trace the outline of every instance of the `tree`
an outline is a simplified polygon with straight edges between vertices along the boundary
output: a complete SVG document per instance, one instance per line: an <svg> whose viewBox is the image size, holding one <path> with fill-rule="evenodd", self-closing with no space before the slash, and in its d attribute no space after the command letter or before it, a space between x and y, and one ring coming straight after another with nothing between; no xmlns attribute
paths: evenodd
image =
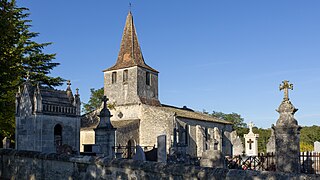
<svg viewBox="0 0 320 180"><path fill-rule="evenodd" d="M91 93L90 98L88 102L89 103L83 103L83 107L82 111L85 113L88 113L97 109L100 107L101 107L102 101L102 99L104 95L104 89L102 88L96 90L93 88L91 88L90 91Z"/></svg>
<svg viewBox="0 0 320 180"><path fill-rule="evenodd" d="M237 129L246 127L247 125L248 124L244 123L244 119L242 118L240 114L234 113L234 112L230 114L226 114L222 112L217 112L213 111L210 115L217 118L228 121L233 123L233 129L237 130Z"/></svg>
<svg viewBox="0 0 320 180"><path fill-rule="evenodd" d="M104 89L102 88L100 88L96 90L93 88L90 89L91 94L88 103L83 103L83 107L82 112L86 114L87 113L89 113L100 108L102 104L102 100L104 95ZM115 103L108 103L107 105L109 109L115 109Z"/></svg>
<svg viewBox="0 0 320 180"><path fill-rule="evenodd" d="M21 7L17 7L15 0L10 1L8 0L0 0L0 78L0 136L7 136L12 138L14 133L14 120L15 94L19 86L24 82L27 75L30 80L33 84L39 82L44 85L53 86L61 85L64 80L59 77L50 77L49 75L51 70L55 67L60 64L51 62L55 58L55 54L47 54L43 52L43 49L52 43L38 43L32 40L40 34L29 30L31 26L31 20L27 19L29 15L27 8Z"/></svg>

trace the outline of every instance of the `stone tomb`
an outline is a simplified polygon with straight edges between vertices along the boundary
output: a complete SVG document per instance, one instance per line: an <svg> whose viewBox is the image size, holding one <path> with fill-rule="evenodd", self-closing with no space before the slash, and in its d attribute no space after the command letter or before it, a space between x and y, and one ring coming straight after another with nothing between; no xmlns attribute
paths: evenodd
<svg viewBox="0 0 320 180"><path fill-rule="evenodd" d="M245 152L247 156L257 156L258 154L258 140L259 134L254 134L252 130L252 129L254 125L252 122L250 123L249 124L249 132L248 134L244 134L245 142Z"/></svg>

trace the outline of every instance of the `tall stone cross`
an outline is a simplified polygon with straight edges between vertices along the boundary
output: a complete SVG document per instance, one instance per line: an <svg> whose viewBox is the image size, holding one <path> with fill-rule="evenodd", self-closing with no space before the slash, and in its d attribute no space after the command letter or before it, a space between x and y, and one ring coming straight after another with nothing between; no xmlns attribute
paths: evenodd
<svg viewBox="0 0 320 180"><path fill-rule="evenodd" d="M107 107L107 102L109 99L105 96L103 96L103 100L102 98L104 104L103 105L103 109L106 109Z"/></svg>
<svg viewBox="0 0 320 180"><path fill-rule="evenodd" d="M280 84L280 88L279 86L280 91L283 90L284 90L284 100L287 100L285 101L289 100L288 91L289 89L293 90L293 84L289 84L289 81L285 80L281 82L284 84Z"/></svg>

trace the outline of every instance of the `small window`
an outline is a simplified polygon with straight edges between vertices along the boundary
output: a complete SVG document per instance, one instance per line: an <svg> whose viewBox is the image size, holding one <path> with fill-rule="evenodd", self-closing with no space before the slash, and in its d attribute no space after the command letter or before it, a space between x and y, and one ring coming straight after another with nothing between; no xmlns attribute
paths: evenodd
<svg viewBox="0 0 320 180"><path fill-rule="evenodd" d="M151 81L151 74L148 72L146 72L146 85L149 85L150 87Z"/></svg>
<svg viewBox="0 0 320 180"><path fill-rule="evenodd" d="M112 84L116 83L117 79L117 73L116 72L112 72Z"/></svg>
<svg viewBox="0 0 320 180"><path fill-rule="evenodd" d="M124 70L123 73L123 81L124 83L128 82L128 70Z"/></svg>

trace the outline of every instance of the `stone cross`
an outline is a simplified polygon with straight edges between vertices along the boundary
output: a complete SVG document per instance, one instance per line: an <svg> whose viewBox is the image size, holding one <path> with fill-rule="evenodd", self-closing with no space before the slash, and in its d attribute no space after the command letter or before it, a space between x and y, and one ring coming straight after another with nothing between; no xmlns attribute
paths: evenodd
<svg viewBox="0 0 320 180"><path fill-rule="evenodd" d="M70 79L69 81L68 79L67 82L68 87L70 87L71 83Z"/></svg>
<svg viewBox="0 0 320 180"><path fill-rule="evenodd" d="M107 105L107 101L110 100L105 96L104 95L102 101L103 99L103 109L106 109Z"/></svg>
<svg viewBox="0 0 320 180"><path fill-rule="evenodd" d="M255 141L252 141L250 138L249 141L246 142L249 143L249 148L251 151L252 147L252 143Z"/></svg>
<svg viewBox="0 0 320 180"><path fill-rule="evenodd" d="M253 122L250 122L248 125L249 129L249 133L252 132L253 133L252 129L254 126Z"/></svg>
<svg viewBox="0 0 320 180"><path fill-rule="evenodd" d="M293 84L289 84L289 81L285 80L281 82L284 84L280 84L279 88L280 92L282 90L284 90L284 100L289 100L288 92L288 88L289 89L293 90Z"/></svg>

